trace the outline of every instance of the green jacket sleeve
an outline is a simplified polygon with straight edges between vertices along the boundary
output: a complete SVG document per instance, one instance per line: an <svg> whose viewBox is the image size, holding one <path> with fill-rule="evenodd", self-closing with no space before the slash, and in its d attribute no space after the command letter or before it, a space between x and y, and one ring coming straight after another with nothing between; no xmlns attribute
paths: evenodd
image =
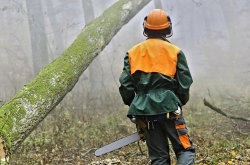
<svg viewBox="0 0 250 165"><path fill-rule="evenodd" d="M185 105L189 99L189 89L192 83L193 82L192 77L187 64L186 58L183 52L181 50L180 53L178 55L177 68L175 78L177 80L178 86L176 91L176 95L178 96L181 101L183 105Z"/></svg>
<svg viewBox="0 0 250 165"><path fill-rule="evenodd" d="M126 53L124 60L124 65L122 74L121 74L119 79L120 83L119 91L125 105L130 105L135 96L134 87L133 83L132 76L130 73L130 66L129 62L128 53Z"/></svg>

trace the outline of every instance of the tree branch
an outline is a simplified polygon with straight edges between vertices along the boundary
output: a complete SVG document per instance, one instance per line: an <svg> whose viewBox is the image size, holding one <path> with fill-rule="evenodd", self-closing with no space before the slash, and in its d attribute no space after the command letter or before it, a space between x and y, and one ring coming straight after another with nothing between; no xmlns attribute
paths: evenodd
<svg viewBox="0 0 250 165"><path fill-rule="evenodd" d="M238 116L228 114L224 112L219 108L209 102L204 98L203 102L204 100L204 105L208 107L218 113L219 113L224 116L228 118L235 119L237 119L245 121L250 121L250 118L246 118Z"/></svg>

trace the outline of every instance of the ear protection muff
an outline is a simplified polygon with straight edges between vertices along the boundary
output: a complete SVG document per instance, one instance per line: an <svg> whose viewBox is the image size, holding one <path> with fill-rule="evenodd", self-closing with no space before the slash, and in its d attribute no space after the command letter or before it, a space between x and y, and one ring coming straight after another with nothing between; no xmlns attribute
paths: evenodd
<svg viewBox="0 0 250 165"><path fill-rule="evenodd" d="M169 22L170 22L170 26L167 28L171 28L172 31L172 24L171 19L168 15L167 17Z"/></svg>
<svg viewBox="0 0 250 165"><path fill-rule="evenodd" d="M145 23L147 19L147 17L148 16L144 17L143 26L143 30L145 27Z"/></svg>
<svg viewBox="0 0 250 165"><path fill-rule="evenodd" d="M143 27L143 35L146 37L148 37L146 33L145 32L145 23L147 19L147 15L145 18L144 16Z"/></svg>
<svg viewBox="0 0 250 165"><path fill-rule="evenodd" d="M168 16L167 16L169 23L170 21L170 26L167 28L170 32L170 34L167 34L166 37L167 38L172 36L173 35L172 24L171 18Z"/></svg>

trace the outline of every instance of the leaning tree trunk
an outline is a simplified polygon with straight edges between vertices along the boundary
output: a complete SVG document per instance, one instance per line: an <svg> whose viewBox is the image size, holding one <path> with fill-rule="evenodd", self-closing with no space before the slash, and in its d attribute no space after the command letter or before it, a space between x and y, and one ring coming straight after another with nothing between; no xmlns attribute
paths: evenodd
<svg viewBox="0 0 250 165"><path fill-rule="evenodd" d="M64 51L62 55L44 68L32 81L24 86L14 97L14 98L5 104L0 109L0 141L2 141L2 147L0 150L1 159L9 157L30 133L35 128L37 124L43 120L46 116L64 97L75 85L83 71L87 68L90 63L103 49L110 41L123 25L127 23L137 12L147 4L151 0L120 0L109 8L99 17L86 26L70 47Z"/></svg>

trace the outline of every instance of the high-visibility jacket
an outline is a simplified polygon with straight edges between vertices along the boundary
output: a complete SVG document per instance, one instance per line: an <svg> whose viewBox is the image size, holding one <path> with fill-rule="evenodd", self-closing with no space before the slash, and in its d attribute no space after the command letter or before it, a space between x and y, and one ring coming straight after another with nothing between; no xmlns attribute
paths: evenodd
<svg viewBox="0 0 250 165"><path fill-rule="evenodd" d="M189 98L189 89L193 81L188 67L184 53L179 48L167 41L157 38L150 38L136 45L125 54L123 71L119 79L120 83L119 91L125 104L129 105L128 116L135 115L151 115L162 114L176 110L187 102Z"/></svg>

